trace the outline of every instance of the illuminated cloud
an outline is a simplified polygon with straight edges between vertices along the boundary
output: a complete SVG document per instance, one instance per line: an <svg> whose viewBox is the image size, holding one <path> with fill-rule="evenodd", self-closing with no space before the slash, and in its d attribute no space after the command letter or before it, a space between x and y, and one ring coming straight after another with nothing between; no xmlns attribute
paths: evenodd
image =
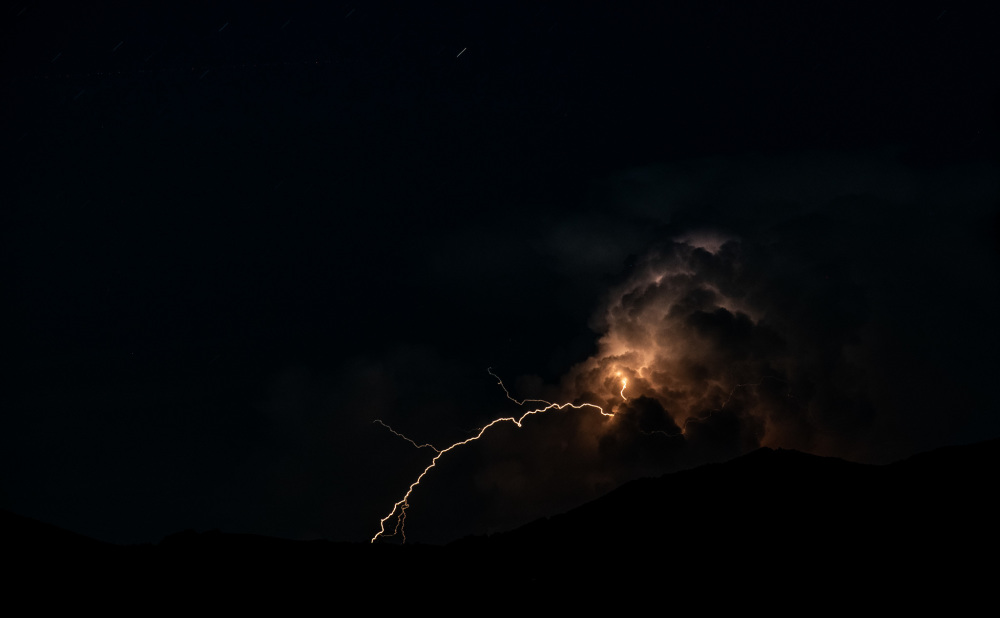
<svg viewBox="0 0 1000 618"><path fill-rule="evenodd" d="M602 318L604 328L597 355L572 369L567 388L603 400L613 397L614 382L609 376L624 375L629 381L629 397L655 402L665 418L656 420L646 404L645 423L679 428L678 432L698 442L719 441L708 449L733 455L753 447L788 440L789 430L783 416L789 407L808 405L805 399L795 399L796 386L804 377L792 357L792 347L780 323L767 319L771 308L762 302L755 267L740 241L719 239L712 245L714 252L686 242L670 242L650 253L636 268L633 276L613 291ZM786 446L813 446L810 432L798 426L793 433L798 444L782 444ZM668 435L671 431L642 429Z"/></svg>

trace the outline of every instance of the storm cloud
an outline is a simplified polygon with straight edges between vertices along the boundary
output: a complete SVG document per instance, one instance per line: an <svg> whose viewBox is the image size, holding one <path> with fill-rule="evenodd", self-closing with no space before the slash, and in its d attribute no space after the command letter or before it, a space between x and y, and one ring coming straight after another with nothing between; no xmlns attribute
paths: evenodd
<svg viewBox="0 0 1000 618"><path fill-rule="evenodd" d="M711 159L633 171L603 182L608 210L587 216L586 221L603 221L617 212L629 225L587 226L587 242L566 243L565 225L550 236L556 260L572 260L571 245L582 252L574 267L556 263L554 271L618 279L606 289L591 321L597 352L568 369L556 384L529 376L509 379L514 396L598 406L615 414L608 418L588 408L547 412L525 421L523 427L498 427L434 470L413 498L453 531L463 527L434 503L449 504L489 529L503 529L531 517L554 513L598 496L624 481L733 457L765 445L863 461L882 462L981 431L982 410L997 403L989 387L990 349L998 342L991 312L998 307L996 246L992 238L996 182L988 167L918 170L885 155L804 154L798 157ZM587 247L605 241L615 254L640 241L628 236L638 220L659 236L625 259L617 274L608 273L607 251L588 256Z"/></svg>

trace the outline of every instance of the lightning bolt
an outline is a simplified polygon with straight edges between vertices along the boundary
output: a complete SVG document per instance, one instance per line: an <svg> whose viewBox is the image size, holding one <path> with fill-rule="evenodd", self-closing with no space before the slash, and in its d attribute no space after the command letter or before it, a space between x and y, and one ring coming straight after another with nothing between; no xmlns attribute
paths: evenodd
<svg viewBox="0 0 1000 618"><path fill-rule="evenodd" d="M430 448L439 453L441 452L441 450L428 443L424 444L420 444L406 436L396 431L389 425L379 419L377 419L373 422L381 425L397 436L409 442L419 449L422 448Z"/></svg>
<svg viewBox="0 0 1000 618"><path fill-rule="evenodd" d="M732 399L738 389L753 387L758 387L762 385L764 381L769 379L787 384L789 384L787 380L773 376L765 376L755 383L748 383L736 384L731 391L727 399L718 410L721 411ZM790 388L786 396L788 397L792 397L791 390Z"/></svg>
<svg viewBox="0 0 1000 618"><path fill-rule="evenodd" d="M439 449L429 444L420 444L408 437L394 430L381 420L373 421L389 429L389 431L419 448L430 448L436 451L436 455L410 486L402 498L394 504L392 510L380 520L380 530L371 538L371 544L381 537L388 537L400 533L405 544L405 521L410 497L427 474L435 467L442 456L457 448L478 440L491 428L502 423L512 423L519 428L527 417L555 410L560 411L569 408L578 410L593 409L607 417L615 417L615 412L607 412L600 406L588 403L579 404L567 403L559 404L539 399L530 399L518 400L511 395L499 377L489 368L488 372L495 378L507 397L521 407L529 402L541 404L543 406L525 412L519 417L499 417L478 430L478 433L470 438L457 442L443 449ZM396 521L392 534L387 533L386 524L395 517ZM623 398L626 383L624 379L621 393Z"/></svg>
<svg viewBox="0 0 1000 618"><path fill-rule="evenodd" d="M381 420L374 420L392 433L419 449L430 448L436 453L430 462L410 485L402 498L395 503L389 513L380 520L379 530L371 539L372 544L381 537L389 537L400 534L404 543L406 542L405 523L410 497L426 476L446 453L480 439L490 428L505 423L511 423L520 428L527 417L552 411L561 411L569 408L578 410L587 409L595 410L605 417L615 417L615 411L610 412L595 404L556 403L541 399L527 399L519 400L512 396L499 376L488 367L487 372L495 378L508 399L520 407L530 403L540 405L525 412L520 416L499 417L477 430L473 436L440 449L429 443L420 443L397 431ZM741 383L734 385L727 398L720 408L710 411L703 417L692 416L685 419L678 433L672 433L660 430L654 431L640 431L645 435L662 434L671 438L684 436L687 432L688 424L692 422L704 422L716 412L722 411L733 399L737 390L759 386L768 379L784 382L781 378L767 376L754 383ZM627 378L621 377L620 395L624 402L629 401L624 392L628 385ZM395 523L391 532L387 529L387 524L395 518ZM619 371L616 376L622 377Z"/></svg>

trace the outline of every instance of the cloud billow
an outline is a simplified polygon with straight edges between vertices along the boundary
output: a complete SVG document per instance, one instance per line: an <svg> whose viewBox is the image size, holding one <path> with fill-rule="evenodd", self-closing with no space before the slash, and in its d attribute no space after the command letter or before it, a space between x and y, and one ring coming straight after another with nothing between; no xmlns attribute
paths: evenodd
<svg viewBox="0 0 1000 618"><path fill-rule="evenodd" d="M628 198L642 208L630 211L628 202L616 206L674 232L632 260L628 274L609 291L592 324L600 335L597 353L572 369L563 384L565 396L592 397L611 405L617 393L614 375L628 379L627 396L654 399L685 435L688 450L723 456L764 445L865 460L885 460L945 439L974 413L971 406L997 400L972 376L984 374L988 366L974 362L997 336L986 315L997 306L997 253L982 233L993 209L998 186L981 167L916 171L885 155L857 156L812 154L799 157L709 160L630 173ZM647 179L647 195L635 187ZM942 353L956 362L942 363Z"/></svg>

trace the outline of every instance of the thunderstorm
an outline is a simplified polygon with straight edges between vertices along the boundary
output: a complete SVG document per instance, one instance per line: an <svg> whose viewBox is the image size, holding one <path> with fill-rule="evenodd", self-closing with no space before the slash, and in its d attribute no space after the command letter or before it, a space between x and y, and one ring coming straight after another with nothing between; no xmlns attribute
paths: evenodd
<svg viewBox="0 0 1000 618"><path fill-rule="evenodd" d="M479 429L476 435L453 444L443 449L439 449L430 444L420 444L395 430L381 420L374 420L395 435L411 443L417 448L431 448L437 453L409 487L403 497L393 505L392 509L380 522L379 530L371 539L372 544L380 538L390 537L399 534L405 544L405 522L410 497L424 478L437 464L443 455L459 447L480 439L490 428L503 423L512 423L519 428L527 417L552 411L560 411L568 408L577 410L591 409L606 417L615 417L615 411L608 412L596 404L586 403L579 404L567 403L559 404L539 399L518 400L511 395L502 381L492 370L487 371L495 378L509 400L520 406L532 403L542 406L527 411L518 417L499 417ZM623 400L627 400L624 394L628 379L622 379L621 396ZM387 523L395 519L391 534L387 528Z"/></svg>

